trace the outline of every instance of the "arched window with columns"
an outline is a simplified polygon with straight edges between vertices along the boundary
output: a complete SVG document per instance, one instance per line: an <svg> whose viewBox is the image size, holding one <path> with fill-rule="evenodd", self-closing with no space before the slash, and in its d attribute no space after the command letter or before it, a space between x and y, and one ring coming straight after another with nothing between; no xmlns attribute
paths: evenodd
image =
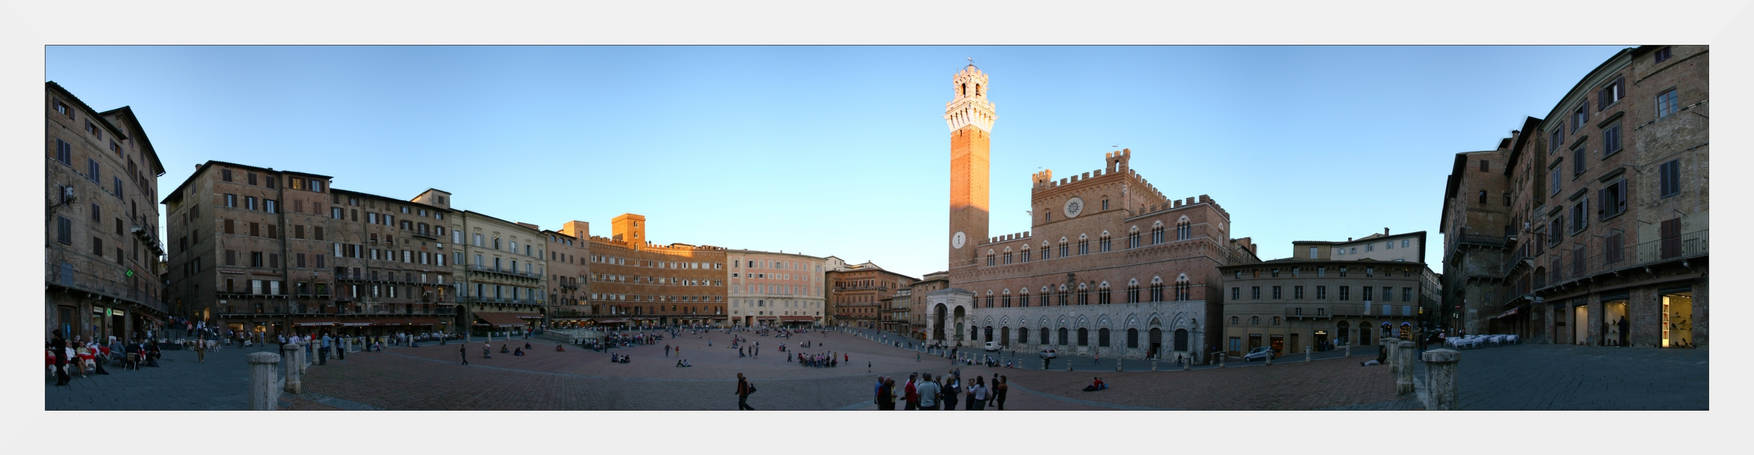
<svg viewBox="0 0 1754 455"><path fill-rule="evenodd" d="M1140 247L1140 231L1138 226L1132 226L1129 231L1127 238L1128 238L1128 248L1130 249Z"/></svg>
<svg viewBox="0 0 1754 455"><path fill-rule="evenodd" d="M1139 285L1137 279L1129 279L1126 291L1126 303L1138 303L1140 300Z"/></svg>
<svg viewBox="0 0 1754 455"><path fill-rule="evenodd" d="M1107 252L1111 250L1111 237L1108 231L1103 231L1099 236L1098 252Z"/></svg>
<svg viewBox="0 0 1754 455"><path fill-rule="evenodd" d="M1164 243L1164 226L1161 220L1157 221L1154 221L1151 230L1151 243L1155 245Z"/></svg>
<svg viewBox="0 0 1754 455"><path fill-rule="evenodd" d="M1029 297L1029 291L1026 286L1019 289L1019 307L1030 307Z"/></svg>
<svg viewBox="0 0 1754 455"><path fill-rule="evenodd" d="M1089 298L1089 289L1087 284L1083 283L1079 283L1077 287L1077 305L1088 305L1090 301Z"/></svg>
<svg viewBox="0 0 1754 455"><path fill-rule="evenodd" d="M1164 289L1163 280L1158 276L1153 276L1150 282L1149 292L1150 302L1160 302L1164 301Z"/></svg>
<svg viewBox="0 0 1754 455"><path fill-rule="evenodd" d="M1098 287L1098 304L1108 304L1112 302L1111 291L1110 284L1106 281L1102 281Z"/></svg>
<svg viewBox="0 0 1754 455"><path fill-rule="evenodd" d="M1181 274L1177 279L1175 286L1175 301L1191 300L1191 283L1185 274Z"/></svg>
<svg viewBox="0 0 1754 455"><path fill-rule="evenodd" d="M1187 240L1191 239L1191 223L1187 217L1183 216L1178 220L1176 228L1176 240Z"/></svg>

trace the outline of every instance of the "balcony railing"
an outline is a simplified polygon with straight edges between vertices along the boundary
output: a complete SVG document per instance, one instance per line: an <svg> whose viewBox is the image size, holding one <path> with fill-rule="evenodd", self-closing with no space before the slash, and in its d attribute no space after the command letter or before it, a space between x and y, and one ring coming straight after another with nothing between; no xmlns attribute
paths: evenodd
<svg viewBox="0 0 1754 455"><path fill-rule="evenodd" d="M1538 290L1602 274L1640 268L1664 263L1681 261L1709 256L1708 230L1701 230L1671 237L1613 248L1602 247L1605 243L1597 237L1591 237L1591 248L1585 250L1587 254L1580 257L1572 250L1558 249L1548 252L1536 265L1547 269L1536 274L1534 287Z"/></svg>
<svg viewBox="0 0 1754 455"><path fill-rule="evenodd" d="M135 287L124 271L117 267L105 267L117 269L103 275L77 269L70 262L50 263L45 268L45 282L50 285L89 292L139 304L163 313L169 308L158 296L148 290L151 286ZM136 274L141 284L157 282L156 276L144 276Z"/></svg>

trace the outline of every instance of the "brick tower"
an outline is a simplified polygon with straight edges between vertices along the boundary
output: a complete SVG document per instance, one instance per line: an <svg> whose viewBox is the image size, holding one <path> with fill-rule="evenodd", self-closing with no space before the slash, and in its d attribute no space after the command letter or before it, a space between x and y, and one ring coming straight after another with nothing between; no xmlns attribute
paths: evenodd
<svg viewBox="0 0 1754 455"><path fill-rule="evenodd" d="M994 105L987 100L988 76L972 63L972 58L970 63L954 76L954 98L947 104L945 118L951 132L949 247L949 268L954 269L973 265L977 256L975 245L986 242L988 233L989 202L990 132L996 117Z"/></svg>

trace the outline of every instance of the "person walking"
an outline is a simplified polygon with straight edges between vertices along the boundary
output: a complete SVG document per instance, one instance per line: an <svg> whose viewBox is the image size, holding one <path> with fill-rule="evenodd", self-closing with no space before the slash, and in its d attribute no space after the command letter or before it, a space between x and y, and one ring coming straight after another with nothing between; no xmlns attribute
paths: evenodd
<svg viewBox="0 0 1754 455"><path fill-rule="evenodd" d="M877 402L879 410L895 410L895 405L894 388L895 386L893 378L884 378L878 390Z"/></svg>
<svg viewBox="0 0 1754 455"><path fill-rule="evenodd" d="M320 349L318 354L319 360L318 365L326 365L326 359L328 355L331 344L331 339L327 332L324 332L320 340Z"/></svg>
<svg viewBox="0 0 1754 455"><path fill-rule="evenodd" d="M904 410L915 410L919 409L920 400L916 385L917 373L910 373L908 380L904 388Z"/></svg>
<svg viewBox="0 0 1754 455"><path fill-rule="evenodd" d="M994 381L996 404L997 410L1004 410L1008 390L1007 377L1003 376L999 376L997 380Z"/></svg>
<svg viewBox="0 0 1754 455"><path fill-rule="evenodd" d="M933 381L929 373L922 374L922 382L915 387L919 397L919 410L938 410L939 397L941 389L939 385Z"/></svg>
<svg viewBox="0 0 1754 455"><path fill-rule="evenodd" d="M968 405L967 409L972 410L984 410L986 401L988 396L986 387L981 376L974 377L974 383L969 389Z"/></svg>
<svg viewBox="0 0 1754 455"><path fill-rule="evenodd" d="M755 387L747 380L743 373L739 372L737 375L738 381L737 388L738 402L739 410L755 410L747 404L747 400L748 396L756 391Z"/></svg>
<svg viewBox="0 0 1754 455"><path fill-rule="evenodd" d="M943 383L940 388L944 404L944 410L956 410L961 386L959 376L952 374L946 374L943 378Z"/></svg>
<svg viewBox="0 0 1754 455"><path fill-rule="evenodd" d="M66 370L68 359L66 352L67 342L63 337L60 330L55 330L52 335L52 339L48 345L48 347L55 359L56 386L65 386L69 384L70 380L70 376Z"/></svg>
<svg viewBox="0 0 1754 455"><path fill-rule="evenodd" d="M197 355L198 363L204 363L204 356L206 349L204 334L196 339L195 351Z"/></svg>
<svg viewBox="0 0 1754 455"><path fill-rule="evenodd" d="M467 358L467 350L466 345L459 345L459 352L461 360L461 365L468 365Z"/></svg>

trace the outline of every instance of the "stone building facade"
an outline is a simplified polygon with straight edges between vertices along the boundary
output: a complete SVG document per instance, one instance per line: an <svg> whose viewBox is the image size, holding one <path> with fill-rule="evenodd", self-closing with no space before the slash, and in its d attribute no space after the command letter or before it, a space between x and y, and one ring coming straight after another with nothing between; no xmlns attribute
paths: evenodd
<svg viewBox="0 0 1754 455"><path fill-rule="evenodd" d="M721 326L727 322L726 253L724 248L676 243L661 245L650 242L645 235L645 217L627 212L612 219L612 238L590 236L590 299L593 303L591 320L597 325L618 327L675 324Z"/></svg>
<svg viewBox="0 0 1754 455"><path fill-rule="evenodd" d="M728 250L726 254L728 265L728 321L731 326L746 327L769 326L816 326L825 324L826 301L826 262L824 258L791 253L744 250Z"/></svg>
<svg viewBox="0 0 1754 455"><path fill-rule="evenodd" d="M144 332L166 318L175 309L166 304L159 272L165 248L158 234L159 216L157 178L165 172L140 122L128 106L99 113L57 83L45 83L45 145L47 152L45 171L45 338L58 329L70 340L75 336L87 339L115 336L127 339ZM179 265L176 274L195 274L200 267Z"/></svg>
<svg viewBox="0 0 1754 455"><path fill-rule="evenodd" d="M453 259L461 268L458 298L460 305L459 323L471 327L472 332L497 331L512 329L532 329L541 326L549 314L546 286L546 238L537 226L504 220L471 210L462 210L457 216L462 222L460 234L453 235L453 241L462 239L461 260Z"/></svg>
<svg viewBox="0 0 1754 455"><path fill-rule="evenodd" d="M1464 327L1479 332L1514 333L1539 342L1658 347L1704 347L1708 342L1709 122L1709 49L1704 46L1641 46L1620 51L1589 72L1542 119L1530 118L1501 143L1505 164L1497 169L1480 154L1460 154L1446 190L1444 207L1446 309L1463 308ZM1506 218L1498 231L1470 227L1471 215L1496 204L1505 205ZM1464 191L1472 185L1507 197L1483 204ZM1451 289L1448 284L1460 280L1490 284ZM1472 251L1494 249L1500 260Z"/></svg>
<svg viewBox="0 0 1754 455"><path fill-rule="evenodd" d="M862 264L846 266L844 270L830 271L826 273L829 306L835 314L835 323L840 327L881 328L884 317L887 312L884 300L893 298L898 290L906 288L918 280L901 274L885 270L868 261Z"/></svg>
<svg viewBox="0 0 1754 455"><path fill-rule="evenodd" d="M163 201L170 216L168 231L179 240L172 249L170 262L194 273L171 272L171 298L195 319L232 330L273 335L295 333L377 334L451 329L455 302L452 274L442 242L448 231L448 208L334 188L329 176L210 160L197 166L197 170Z"/></svg>
<svg viewBox="0 0 1754 455"><path fill-rule="evenodd" d="M571 326L583 324L591 313L588 291L590 263L589 223L575 220L565 223L560 231L545 230L547 250L547 286L551 307L550 322L559 325Z"/></svg>
<svg viewBox="0 0 1754 455"><path fill-rule="evenodd" d="M953 77L954 98L947 104L945 118L951 130L949 268L948 289L927 294L927 338L937 343L976 347L989 340L1018 352L1048 346L1075 353L1133 357L1164 356L1171 347L1148 335L1183 330L1199 333L1178 354L1197 357L1218 343L1219 266L1257 262L1249 238L1229 239L1229 214L1207 195L1170 200L1129 167L1130 149L1108 153L1102 169L1054 181L1051 170L1035 173L1031 190L1032 227L1029 232L991 236L987 233L990 136L996 114L988 98L988 75L970 64Z"/></svg>
<svg viewBox="0 0 1754 455"><path fill-rule="evenodd" d="M1260 346L1271 346L1277 355L1299 353L1307 349L1322 351L1345 345L1370 346L1382 337L1394 337L1404 330L1418 330L1424 303L1430 301L1431 290L1425 289L1433 272L1420 261L1380 261L1372 258L1352 259L1294 257L1252 264L1221 267L1227 292L1223 310L1223 351L1233 355L1240 355ZM1423 240L1424 232L1416 232L1372 241L1379 245L1406 240L1410 245L1415 237ZM1308 252L1303 246L1314 242L1297 242L1299 253ZM1183 335L1176 333L1177 344Z"/></svg>
<svg viewBox="0 0 1754 455"><path fill-rule="evenodd" d="M926 274L917 282L910 286L907 304L905 332L912 340L926 340L928 308L926 303L929 295L935 292L948 288L948 271L940 271Z"/></svg>

